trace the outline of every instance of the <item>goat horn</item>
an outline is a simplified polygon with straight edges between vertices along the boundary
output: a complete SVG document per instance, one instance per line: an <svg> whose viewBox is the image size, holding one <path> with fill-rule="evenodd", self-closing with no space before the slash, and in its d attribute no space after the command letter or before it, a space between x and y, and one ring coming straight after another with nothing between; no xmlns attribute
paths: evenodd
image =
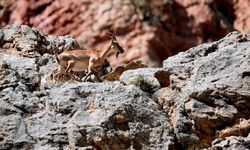
<svg viewBox="0 0 250 150"><path fill-rule="evenodd" d="M116 40L115 35L114 37L113 33L108 31L107 33L112 39Z"/></svg>

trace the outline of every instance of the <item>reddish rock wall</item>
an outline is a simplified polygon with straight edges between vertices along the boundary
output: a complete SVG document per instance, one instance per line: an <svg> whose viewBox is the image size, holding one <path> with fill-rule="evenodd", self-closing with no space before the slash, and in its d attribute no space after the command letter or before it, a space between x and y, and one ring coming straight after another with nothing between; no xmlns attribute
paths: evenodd
<svg viewBox="0 0 250 150"><path fill-rule="evenodd" d="M48 34L64 35L68 34L73 36L83 44L87 48L94 48L101 49L106 46L108 38L105 36L105 32L109 30L113 31L117 36L120 43L127 52L117 61L111 57L112 65L129 62L134 59L140 59L150 66L159 66L163 60L172 55L204 42L211 41L221 38L230 31L234 30L238 30L242 32L250 32L250 20L248 8L250 2L242 0L235 0L231 1L223 0L160 0L156 1L150 0L83 0L81 1L75 0L1 0L0 5L0 26L4 26L7 24L26 24L42 30Z"/></svg>

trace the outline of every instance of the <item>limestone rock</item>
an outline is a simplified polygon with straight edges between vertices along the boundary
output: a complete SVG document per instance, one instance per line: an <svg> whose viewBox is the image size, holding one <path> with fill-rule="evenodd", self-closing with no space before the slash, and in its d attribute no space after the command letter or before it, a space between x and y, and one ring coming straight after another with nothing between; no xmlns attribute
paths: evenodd
<svg viewBox="0 0 250 150"><path fill-rule="evenodd" d="M230 128L239 123L239 120L248 119L249 113L249 93L250 89L249 82L249 77L248 73L250 69L249 61L250 51L250 35L246 34L241 34L236 32L232 32L222 39L213 43L203 44L191 49L185 53L181 53L164 61L163 66L167 70L172 74L170 77L171 83L169 93L166 97L162 97L165 93L158 92L156 96L163 108L166 108L166 112L170 106L171 107L170 118L176 121L173 123L174 127L178 120L183 122L183 119L175 116L181 116L187 119L190 123L189 127L184 124L179 124L182 128L190 128L184 131L176 127L174 132L178 134L177 138L182 141L181 133L186 134L191 134L189 133L195 134L201 144L205 146L210 146L213 140L222 136L225 138L234 135L238 135L232 131L226 135L226 129L231 130ZM250 132L247 126L243 129L245 134L240 134L240 136L247 136L246 134ZM193 141L192 136L188 137L189 141ZM182 142L186 142L187 138ZM181 109L185 112L180 112ZM219 137L218 133L222 134Z"/></svg>
<svg viewBox="0 0 250 150"><path fill-rule="evenodd" d="M210 148L211 150L215 149L230 150L238 149L243 150L248 149L250 148L249 146L250 140L250 136L248 135L247 137L243 137L239 136L241 137L231 136L229 137L224 140L220 140L220 139L217 141L213 142L212 148Z"/></svg>
<svg viewBox="0 0 250 150"><path fill-rule="evenodd" d="M40 56L46 53L54 54L56 52L60 52L64 50L79 49L84 49L76 40L71 37L67 36L64 37L60 36L48 36L39 30L35 29L33 29L25 25L9 25L2 29L0 29L0 45L2 48L9 49L14 49L18 51L23 51L20 53L24 56L35 57Z"/></svg>
<svg viewBox="0 0 250 150"><path fill-rule="evenodd" d="M140 84L140 82L145 82L141 84L148 84L144 86L150 86L147 88L152 88L153 91L162 87L168 86L170 83L169 77L170 75L168 72L161 68L137 68L139 69L134 69L125 71L120 77L120 81L126 84ZM150 89L149 90L150 92Z"/></svg>
<svg viewBox="0 0 250 150"><path fill-rule="evenodd" d="M165 60L162 68L136 68L142 64L129 64L119 71L110 73L116 78L120 78L116 81L106 81L98 83L82 82L53 82L50 76L57 67L57 63L51 51L59 51L64 48L83 47L70 37L47 36L40 31L24 26L14 25L0 30L2 44L0 50L0 149L104 149L167 149L171 150L178 149L249 149L250 83L250 35L233 32L229 34L221 40L210 43L203 44ZM141 89L137 86L127 84L134 78L139 76L148 80L155 88L149 92ZM33 55L25 55L28 48ZM44 49L36 48L44 45ZM46 42L40 43L41 38ZM108 4L103 9L109 8ZM142 82L144 80L136 80Z"/></svg>
<svg viewBox="0 0 250 150"><path fill-rule="evenodd" d="M174 144L176 140L171 129L164 112L160 110L158 104L145 93L137 87L133 85L124 85L118 82L92 83L56 83L51 80L50 75L57 65L54 57L48 53L42 53L32 57L25 55L24 47L20 47L20 53L16 49L4 48L0 50L0 110L1 120L0 141L1 149L86 149L169 149L173 149L178 145ZM59 40L54 40L55 46L58 47L73 44L66 38L59 37ZM22 31L22 26L10 26L10 30L16 32ZM16 34L13 34L9 39L10 44L17 39ZM27 46L33 40L28 37L21 37L28 41ZM30 28L29 32L37 31ZM60 41L66 41L60 45ZM11 30L13 27L17 30ZM58 37L53 38L58 39Z"/></svg>

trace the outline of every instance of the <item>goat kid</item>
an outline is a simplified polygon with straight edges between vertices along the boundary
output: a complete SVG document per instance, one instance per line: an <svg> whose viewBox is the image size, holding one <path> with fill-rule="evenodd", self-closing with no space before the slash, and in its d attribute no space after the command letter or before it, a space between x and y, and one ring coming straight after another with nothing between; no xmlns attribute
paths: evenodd
<svg viewBox="0 0 250 150"><path fill-rule="evenodd" d="M55 80L59 77L64 74L67 74L71 76L71 80L76 78L75 77L72 72L87 71L87 73L83 81L87 81L85 80L92 74L96 75L99 81L100 79L100 73L101 75L100 69L105 62L106 58L115 53L117 58L119 54L124 52L123 48L120 46L115 37L112 33L108 32L108 34L111 38L110 44L109 45L107 49L101 51L97 50L75 50L65 51L61 53L58 55L56 55L59 66L58 71L52 76Z"/></svg>

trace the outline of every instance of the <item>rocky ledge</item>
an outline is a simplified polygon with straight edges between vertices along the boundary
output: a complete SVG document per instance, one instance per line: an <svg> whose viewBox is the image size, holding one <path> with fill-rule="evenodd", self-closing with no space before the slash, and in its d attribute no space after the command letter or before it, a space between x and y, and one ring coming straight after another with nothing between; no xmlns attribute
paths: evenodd
<svg viewBox="0 0 250 150"><path fill-rule="evenodd" d="M68 50L76 48L84 49L77 41L70 37L47 36L40 31L24 26L8 26L0 30L0 136L0 149L42 149L46 150L69 149L100 149L104 150L113 149L170 149L207 149L211 150L250 149L250 35L232 32L222 39L213 43L203 44L169 58L163 62L163 68L133 68L129 70L124 69L114 77L114 81L105 81L101 83L81 82L54 82L50 77L57 64L53 55L53 50Z"/></svg>

